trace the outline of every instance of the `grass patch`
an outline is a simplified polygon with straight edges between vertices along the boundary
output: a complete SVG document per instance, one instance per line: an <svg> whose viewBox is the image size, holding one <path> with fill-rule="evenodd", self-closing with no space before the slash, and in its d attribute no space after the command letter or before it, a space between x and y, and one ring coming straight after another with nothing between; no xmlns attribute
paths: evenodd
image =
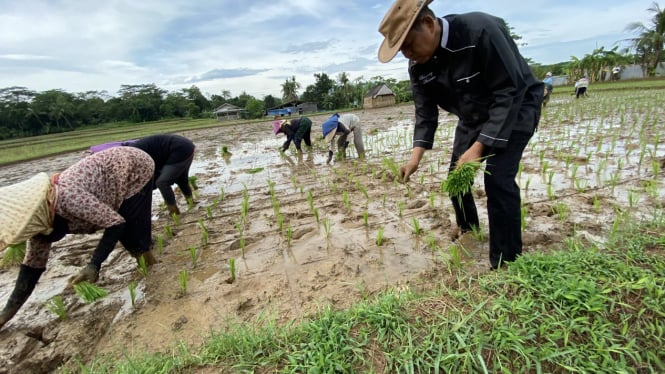
<svg viewBox="0 0 665 374"><path fill-rule="evenodd" d="M665 370L665 305L662 301L665 297L665 221L658 221L627 229L604 249L569 239L566 247L547 253L539 253L522 256L505 270L488 273L475 278L460 273L456 282L440 285L437 291L424 294L393 290L361 301L348 310L326 309L302 322L279 326L273 321L260 320L253 324L238 324L213 334L194 352L180 346L177 352L128 357L120 361L109 358L99 358L88 365L90 372L124 372L209 371L305 373L326 372L488 373L563 372L661 372Z"/></svg>

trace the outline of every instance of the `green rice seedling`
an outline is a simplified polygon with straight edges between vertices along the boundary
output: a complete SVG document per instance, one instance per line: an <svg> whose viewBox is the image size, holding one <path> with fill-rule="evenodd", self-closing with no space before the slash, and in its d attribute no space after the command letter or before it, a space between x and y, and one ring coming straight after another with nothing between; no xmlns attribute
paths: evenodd
<svg viewBox="0 0 665 374"><path fill-rule="evenodd" d="M482 164L478 161L467 162L461 165L449 173L445 185L445 189L449 196L456 199L461 206L462 197L466 194L469 193L472 185L475 178L476 172L480 169Z"/></svg>
<svg viewBox="0 0 665 374"><path fill-rule="evenodd" d="M224 187L220 187L220 192L219 199L220 203L222 201L224 201L225 197L225 192Z"/></svg>
<svg viewBox="0 0 665 374"><path fill-rule="evenodd" d="M198 190L199 186L198 188L197 182L198 178L195 176L189 176L188 180L189 184L192 188L194 190Z"/></svg>
<svg viewBox="0 0 665 374"><path fill-rule="evenodd" d="M379 227L377 230L377 236L375 242L378 246L382 246L384 239L384 229L383 227Z"/></svg>
<svg viewBox="0 0 665 374"><path fill-rule="evenodd" d="M403 216L403 211L405 207L405 205L404 201L399 201L398 204L398 214L400 218Z"/></svg>
<svg viewBox="0 0 665 374"><path fill-rule="evenodd" d="M342 196L343 202L347 210L351 210L350 202L348 194L346 190L342 192Z"/></svg>
<svg viewBox="0 0 665 374"><path fill-rule="evenodd" d="M199 219L198 222L199 227L201 228L202 242L202 243L204 246L208 244L208 236L209 234L207 228L204 223L202 219Z"/></svg>
<svg viewBox="0 0 665 374"><path fill-rule="evenodd" d="M179 225L180 223L180 216L177 214L172 212L171 217L176 225Z"/></svg>
<svg viewBox="0 0 665 374"><path fill-rule="evenodd" d="M192 263L192 267L195 268L197 267L197 251L196 247L192 246L191 245L188 249Z"/></svg>
<svg viewBox="0 0 665 374"><path fill-rule="evenodd" d="M368 227L368 213L366 209L363 213L363 223L365 227Z"/></svg>
<svg viewBox="0 0 665 374"><path fill-rule="evenodd" d="M430 192L429 197L430 206L431 208L435 208L435 196L436 196L434 192Z"/></svg>
<svg viewBox="0 0 665 374"><path fill-rule="evenodd" d="M286 234L287 246L288 246L292 245L291 244L292 239L293 231L292 227L289 225L288 227L287 225L285 236Z"/></svg>
<svg viewBox="0 0 665 374"><path fill-rule="evenodd" d="M628 199L629 207L632 208L636 205L639 200L639 197L635 190L630 189L627 191L628 195Z"/></svg>
<svg viewBox="0 0 665 374"><path fill-rule="evenodd" d="M134 306L135 308L136 297L136 293L137 283L134 281L130 281L128 285L129 294L130 296L130 300L133 308Z"/></svg>
<svg viewBox="0 0 665 374"><path fill-rule="evenodd" d="M320 223L319 216L319 212L318 208L314 208L313 210L313 214L315 218L317 225Z"/></svg>
<svg viewBox="0 0 665 374"><path fill-rule="evenodd" d="M416 217L412 217L412 225L413 233L417 236L419 236L421 234L422 230L420 226L419 221Z"/></svg>
<svg viewBox="0 0 665 374"><path fill-rule="evenodd" d="M108 291L87 281L82 282L78 283L73 286L76 294L86 303L91 303L95 301L108 295Z"/></svg>
<svg viewBox="0 0 665 374"><path fill-rule="evenodd" d="M19 266L23 260L25 256L25 250L26 243L22 241L22 243L11 245L5 250L2 261L2 267Z"/></svg>
<svg viewBox="0 0 665 374"><path fill-rule="evenodd" d="M236 274L235 259L231 258L227 261L229 261L230 281L230 283L234 283L236 278Z"/></svg>
<svg viewBox="0 0 665 374"><path fill-rule="evenodd" d="M146 262L144 256L140 255L138 258L138 270L142 277L147 277L148 273L148 267Z"/></svg>
<svg viewBox="0 0 665 374"><path fill-rule="evenodd" d="M448 267L449 273L452 273L452 269L462 269L462 252L463 248L460 245L452 244L448 247L450 256L450 260L448 263Z"/></svg>
<svg viewBox="0 0 665 374"><path fill-rule="evenodd" d="M297 182L296 176L297 175L293 174L291 176L291 181L293 185L294 189L296 189L298 185Z"/></svg>
<svg viewBox="0 0 665 374"><path fill-rule="evenodd" d="M362 194L365 196L366 200L369 200L369 197L367 189L363 184L363 186L359 186L361 187L359 188Z"/></svg>
<svg viewBox="0 0 665 374"><path fill-rule="evenodd" d="M600 213L600 212L602 208L600 202L600 200L597 195L594 195L593 197L592 204L596 213Z"/></svg>
<svg viewBox="0 0 665 374"><path fill-rule="evenodd" d="M194 199L193 197L190 197L186 198L187 205L189 210L193 209L195 205ZM193 194L197 193L193 191Z"/></svg>
<svg viewBox="0 0 665 374"><path fill-rule="evenodd" d="M212 207L211 206L207 206L206 209L206 217L209 219L213 217L212 211Z"/></svg>
<svg viewBox="0 0 665 374"><path fill-rule="evenodd" d="M310 210L312 210L314 209L313 204L313 194L311 188L308 192L307 198L308 204L310 208Z"/></svg>
<svg viewBox="0 0 665 374"><path fill-rule="evenodd" d="M56 295L51 298L45 303L45 307L52 313L56 315L60 320L66 320L68 315L67 310L64 301L61 295Z"/></svg>
<svg viewBox="0 0 665 374"><path fill-rule="evenodd" d="M277 222L279 231L281 232L283 228L284 220L283 216L280 212L276 217Z"/></svg>
<svg viewBox="0 0 665 374"><path fill-rule="evenodd" d="M179 273L179 283L181 291L183 296L187 294L188 285L188 281L189 275L187 270L181 270Z"/></svg>
<svg viewBox="0 0 665 374"><path fill-rule="evenodd" d="M426 242L429 249L434 252L435 250L439 249L439 247L436 242L436 239L434 233L435 232L429 231L426 238Z"/></svg>
<svg viewBox="0 0 665 374"><path fill-rule="evenodd" d="M520 219L521 225L521 229L523 232L526 228L527 224L527 218L528 210L526 206L524 205L522 205L520 211L521 212Z"/></svg>
<svg viewBox="0 0 665 374"><path fill-rule="evenodd" d="M258 168L254 168L247 170L248 175L249 174L255 174L260 172L264 170L264 168L262 167L256 167Z"/></svg>
<svg viewBox="0 0 665 374"><path fill-rule="evenodd" d="M398 163L396 163L394 159L388 157L384 157L381 164L393 174L394 180L398 180L400 176Z"/></svg>
<svg viewBox="0 0 665 374"><path fill-rule="evenodd" d="M587 182L585 179L579 178L577 179L575 179L575 189L579 192L583 192L586 190L587 186Z"/></svg>
<svg viewBox="0 0 665 374"><path fill-rule="evenodd" d="M167 238L172 239L174 236L171 226L167 223L165 226L165 231Z"/></svg>
<svg viewBox="0 0 665 374"><path fill-rule="evenodd" d="M323 221L324 232L325 234L326 239L328 239L330 235L331 229L331 223L329 218L325 218Z"/></svg>
<svg viewBox="0 0 665 374"><path fill-rule="evenodd" d="M547 195L549 200L553 200L556 198L556 194L555 194L553 185L549 184L547 186Z"/></svg>
<svg viewBox="0 0 665 374"><path fill-rule="evenodd" d="M477 226L471 226L471 232L473 237L478 241L483 241L486 239L485 234L485 233L482 228L483 227Z"/></svg>
<svg viewBox="0 0 665 374"><path fill-rule="evenodd" d="M559 221L564 222L568 217L569 212L569 208L567 204L564 202L559 202L552 208L553 212L558 216Z"/></svg>
<svg viewBox="0 0 665 374"><path fill-rule="evenodd" d="M160 235L158 235L156 239L157 241L157 251L158 255L161 255L163 251L163 237Z"/></svg>

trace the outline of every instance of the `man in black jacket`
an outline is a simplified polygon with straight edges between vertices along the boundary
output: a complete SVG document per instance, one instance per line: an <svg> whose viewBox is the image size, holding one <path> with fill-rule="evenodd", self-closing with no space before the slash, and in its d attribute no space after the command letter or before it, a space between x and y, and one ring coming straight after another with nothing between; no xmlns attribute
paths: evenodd
<svg viewBox="0 0 665 374"><path fill-rule="evenodd" d="M409 161L400 168L400 176L405 183L416 170L425 151L432 148L437 127L439 107L458 116L450 169L471 161L477 161L488 155L484 179L489 223L490 261L492 268L497 268L501 263L515 260L522 252L520 217L520 192L515 180L522 153L538 124L544 89L543 83L535 78L511 37L505 22L501 19L479 12L437 18L427 6L432 0L397 0L386 14L378 30L385 38L380 48L378 57L381 62L388 62L400 51L409 61L409 71L416 111L416 117L412 155ZM472 193L467 193L460 204L456 199L452 199L458 225L462 233L479 227L479 220Z"/></svg>
<svg viewBox="0 0 665 374"><path fill-rule="evenodd" d="M291 141L293 141L297 151L302 153L301 143L303 140L308 147L311 147L311 131L312 121L307 117L303 117L287 120L276 121L275 134L284 133L287 139L280 149L284 152L290 147Z"/></svg>

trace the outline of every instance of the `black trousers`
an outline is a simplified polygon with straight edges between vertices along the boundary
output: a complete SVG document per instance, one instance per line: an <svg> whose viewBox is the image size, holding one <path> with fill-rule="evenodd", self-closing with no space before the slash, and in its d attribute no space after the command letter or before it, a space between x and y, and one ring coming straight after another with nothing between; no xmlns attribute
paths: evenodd
<svg viewBox="0 0 665 374"><path fill-rule="evenodd" d="M150 250L152 242L151 229L152 188L153 183L151 179L141 191L129 198L123 201L118 212L126 220L126 225L119 240L126 250L127 250L135 256Z"/></svg>
<svg viewBox="0 0 665 374"><path fill-rule="evenodd" d="M487 209L489 225L489 255L491 267L495 268L502 262L514 261L522 252L521 221L521 200L519 188L515 180L522 154L533 133L513 132L510 138L506 148L489 148L484 152L484 156L492 155L486 159L486 172L484 176L484 182L487 199ZM461 203L455 198L451 198L452 203L455 211L457 224L463 233L479 227L478 214L473 196L470 191L462 197ZM453 153L451 163L450 170L454 169L461 154Z"/></svg>

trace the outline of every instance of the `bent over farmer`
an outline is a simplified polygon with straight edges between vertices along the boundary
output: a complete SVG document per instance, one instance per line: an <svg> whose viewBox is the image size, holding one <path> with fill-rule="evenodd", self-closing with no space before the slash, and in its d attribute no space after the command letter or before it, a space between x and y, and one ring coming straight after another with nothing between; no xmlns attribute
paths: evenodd
<svg viewBox="0 0 665 374"><path fill-rule="evenodd" d="M149 154L155 163L154 188L158 188L165 202L169 214L181 214L177 205L175 195L171 186L177 184L189 205L194 202L192 189L189 182L189 170L192 163L195 150L195 145L191 140L182 136L170 134L159 134L142 138L136 141L127 142L129 145L140 149Z"/></svg>
<svg viewBox="0 0 665 374"><path fill-rule="evenodd" d="M379 25L379 31L385 38L379 49L378 58L381 62L388 62L400 51L409 61L409 73L415 106L415 124L412 155L409 161L400 168L401 181L406 182L417 169L425 151L432 148L438 124L439 107L459 118L455 132L450 171L468 162L486 159L486 172L484 178L489 226L489 258L491 267L495 269L503 263L515 260L522 252L520 192L515 180L522 153L538 125L545 85L535 77L510 35L507 25L502 19L480 12L448 15L438 19L428 7L431 0L396 0ZM472 192L467 192L460 201L452 199L458 226L462 233L479 227L479 220Z"/></svg>
<svg viewBox="0 0 665 374"><path fill-rule="evenodd" d="M298 152L302 152L301 143L303 140L308 147L311 147L311 129L312 121L307 117L303 116L303 117L287 120L274 121L273 126L273 130L276 136L280 133L285 134L287 139L280 149L284 153L290 146L291 141L293 141L296 149Z"/></svg>
<svg viewBox="0 0 665 374"><path fill-rule="evenodd" d="M11 319L30 296L46 267L52 244L60 240L68 233L85 234L105 230L93 253L89 263L74 277L70 279L71 285L83 281L96 282L102 265L118 241L139 261L142 257L148 265L154 264L155 260L151 253L151 222L152 182L154 163L150 156L139 149L131 147L114 147L83 158L59 174L51 176L41 172L26 181L0 188L0 192L5 198L0 201L0 249L27 241L25 256L19 270L15 286L0 315L0 328Z"/></svg>
<svg viewBox="0 0 665 374"><path fill-rule="evenodd" d="M321 125L325 143L329 144L328 149L328 156L327 163L331 163L334 153L333 151L335 142L334 140L335 136L339 135L337 142L337 146L339 154L342 159L346 159L346 150L349 144L348 137L353 132L353 143L358 155L359 159L364 159L365 155L365 151L362 133L361 121L357 115L350 113L345 113L341 115L336 113Z"/></svg>

